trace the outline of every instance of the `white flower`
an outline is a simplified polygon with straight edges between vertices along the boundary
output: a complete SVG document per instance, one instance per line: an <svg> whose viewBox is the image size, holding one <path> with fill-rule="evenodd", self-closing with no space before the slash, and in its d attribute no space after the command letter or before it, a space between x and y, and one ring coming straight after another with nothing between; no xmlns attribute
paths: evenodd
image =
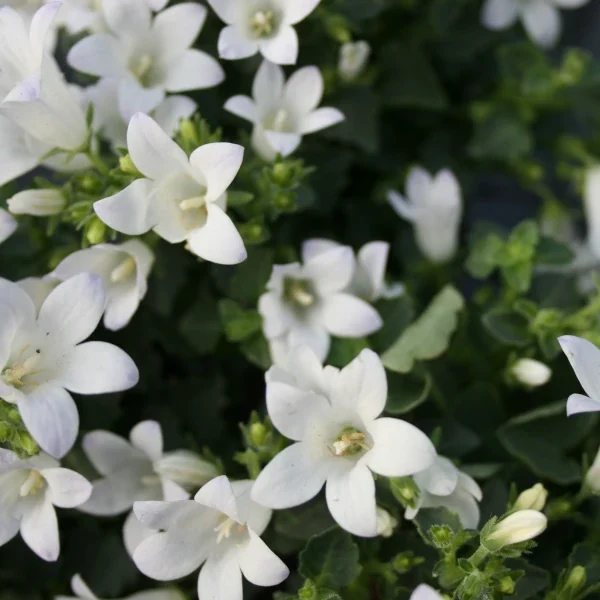
<svg viewBox="0 0 600 600"><path fill-rule="evenodd" d="M547 518L541 512L534 510L522 510L510 514L495 524L492 529L482 541L482 544L489 550L494 551L509 545L520 543L531 539L541 534L547 528Z"/></svg>
<svg viewBox="0 0 600 600"><path fill-rule="evenodd" d="M270 62L280 64L295 64L298 53L298 38L295 30L292 26L306 18L315 8L321 0L208 0L209 4L227 26L221 31L218 42L219 58L233 60L247 58L259 52Z"/></svg>
<svg viewBox="0 0 600 600"><path fill-rule="evenodd" d="M124 190L111 197L96 202L93 207L100 219L115 230L131 235L140 235L152 229L161 237L171 243L187 242L192 252L208 261L224 264L236 264L245 260L247 255L241 236L225 212L225 192L237 174L243 160L243 148L237 144L223 143L206 144L196 149L188 159L184 151L147 115L138 112L129 123L127 137L129 154L136 167L145 177L136 180Z"/></svg>
<svg viewBox="0 0 600 600"><path fill-rule="evenodd" d="M388 538L392 536L395 528L397 527L398 523L397 519L392 516L388 511L378 506L377 505L376 520L376 535Z"/></svg>
<svg viewBox="0 0 600 600"><path fill-rule="evenodd" d="M511 368L511 372L518 381L528 387L538 387L546 384L550 379L552 375L552 370L545 364L537 360L525 358L521 358Z"/></svg>
<svg viewBox="0 0 600 600"><path fill-rule="evenodd" d="M370 350L365 350L341 371L331 367L323 368L314 353L307 346L296 350L291 359L293 373L274 366L266 374L266 396L268 413L274 425L281 433L295 442L277 455L261 472L252 491L253 499L267 507L281 509L299 505L315 497L326 482L326 499L329 510L338 524L355 535L371 537L377 534L377 516L373 472L389 478L411 475L429 467L435 459L435 449L425 434L407 422L392 418L378 418L384 409L387 397L387 384L385 371L379 357Z"/></svg>
<svg viewBox="0 0 600 600"><path fill-rule="evenodd" d="M434 177L422 168L416 167L410 170L406 180L406 199L393 189L388 192L388 200L398 215L413 224L417 243L424 256L433 262L442 263L452 259L456 253L458 245L458 237L462 213L462 199L460 186L452 171L442 170Z"/></svg>
<svg viewBox="0 0 600 600"><path fill-rule="evenodd" d="M104 310L105 296L101 279L93 274L85 273L72 278L56 287L45 300L38 313L32 299L19 285L0 278L0 395L5 401L16 404L24 424L31 435L43 450L58 458L64 456L72 446L78 433L79 421L77 407L67 390L80 394L98 394L125 390L135 385L139 377L137 368L129 356L114 345L103 342L83 342L95 330Z"/></svg>
<svg viewBox="0 0 600 600"><path fill-rule="evenodd" d="M157 590L150 590L136 593L123 599L124 600L185 600L185 596L177 590L171 589L159 589ZM79 575L75 575L71 581L71 587L74 597L70 596L55 596L55 600L100 600L90 589Z"/></svg>
<svg viewBox="0 0 600 600"><path fill-rule="evenodd" d="M415 474L413 478L420 491L415 508L407 507L405 513L405 518L412 520L422 508L444 507L457 514L463 526L467 529L476 529L479 522L480 514L478 503L482 498L482 492L477 483L470 476L459 470L448 458L437 456L433 465L426 470Z"/></svg>
<svg viewBox="0 0 600 600"><path fill-rule="evenodd" d="M100 430L89 433L83 438L83 450L94 467L103 477L93 482L93 492L88 502L80 509L89 514L107 516L120 514L131 509L136 500L159 500L174 501L189 498L188 491L196 489L217 474L214 466L192 453L184 450L164 453L162 431L159 423L152 421L142 421L131 430L129 441L110 432ZM123 533L127 549L131 555L139 543L153 532L144 528L131 512L125 521Z"/></svg>
<svg viewBox="0 0 600 600"><path fill-rule="evenodd" d="M102 0L102 6L109 33L91 35L80 40L69 52L66 60L73 68L92 75L137 81L139 85L128 90L131 95L137 90L136 95L130 98L122 97L120 101L134 103L139 101L142 106L144 88L163 94L167 92L180 92L217 86L224 78L224 73L218 62L206 53L191 48L205 21L207 11L201 4L189 2L175 5L159 13L153 18L147 0Z"/></svg>
<svg viewBox="0 0 600 600"><path fill-rule="evenodd" d="M349 42L341 45L338 64L338 71L341 77L347 81L352 81L362 73L366 66L371 52L371 48L367 41L359 41L355 42Z"/></svg>
<svg viewBox="0 0 600 600"><path fill-rule="evenodd" d="M539 511L543 510L548 496L548 492L541 483L537 483L532 487L520 493L512 508L513 511L525 510L530 509Z"/></svg>
<svg viewBox="0 0 600 600"><path fill-rule="evenodd" d="M0 545L5 544L20 532L24 542L42 559L48 561L57 561L60 551L58 524L54 507L71 508L81 505L87 500L91 492L91 484L83 477L74 471L60 467L59 462L42 453L34 457L20 460L16 454L0 448Z"/></svg>
<svg viewBox="0 0 600 600"><path fill-rule="evenodd" d="M323 81L319 68L312 66L299 69L285 82L283 70L278 66L267 61L263 61L254 79L252 94L253 98L240 95L230 98L224 106L226 110L253 123L252 145L256 152L266 160L273 161L279 153L285 157L293 153L300 143L303 135L321 130L344 120L344 116L338 109L329 107L317 108L323 95Z"/></svg>
<svg viewBox="0 0 600 600"><path fill-rule="evenodd" d="M573 394L567 399L567 416L580 413L600 411L600 373L598 369L600 362L600 350L592 343L582 338L568 335L557 338L587 396L580 394Z"/></svg>
<svg viewBox="0 0 600 600"><path fill-rule="evenodd" d="M267 527L271 517L271 511L260 506L251 500L250 493L253 483L250 479L230 483L224 475L209 482L198 492L193 500L168 503L162 502L136 502L134 509L136 515L146 527L162 531L143 541L134 553L134 561L143 574L161 581L178 579L191 573L202 565L198 581L198 596L200 600L221 598L229 600L242 600L242 575L254 585L263 586L277 585L288 576L289 570L259 537Z"/></svg>
<svg viewBox="0 0 600 600"><path fill-rule="evenodd" d="M51 275L47 275L43 277L30 277L17 281L17 285L29 295L35 305L36 314L38 314L42 305L51 292L60 284L60 280L56 279Z"/></svg>
<svg viewBox="0 0 600 600"><path fill-rule="evenodd" d="M587 487L595 493L600 493L600 448L597 453L593 463L587 472L585 476L585 483Z"/></svg>
<svg viewBox="0 0 600 600"><path fill-rule="evenodd" d="M365 244L356 255L356 266L353 278L345 290L370 302L374 302L382 298L391 299L401 296L404 292L404 286L400 284L387 285L385 281L385 275L390 246L387 242L376 241ZM342 247L342 245L328 239L311 239L303 243L303 256L306 261L331 249Z"/></svg>
<svg viewBox="0 0 600 600"><path fill-rule="evenodd" d="M9 209L12 214L24 214L36 216L50 216L58 214L63 210L66 202L64 195L60 190L54 189L30 189L18 193L7 200Z"/></svg>
<svg viewBox="0 0 600 600"><path fill-rule="evenodd" d="M559 8L573 9L584 5L590 0L485 0L482 11L482 23L488 28L494 30L501 30L513 26L520 18L528 35L535 43L544 48L548 48L554 46L558 40L561 30L561 21Z"/></svg>
<svg viewBox="0 0 600 600"><path fill-rule="evenodd" d="M54 18L62 2L51 2L38 10L34 16L28 32L22 17L10 7L0 8L0 115L7 117L40 143L47 146L42 153L53 148L71 151L79 148L86 143L88 133L84 113L63 77L55 61L45 50L45 39Z"/></svg>
<svg viewBox="0 0 600 600"><path fill-rule="evenodd" d="M87 87L84 92L86 100L94 105L94 114L93 129L98 132L115 147L124 147L127 143L127 126L136 112L142 112L151 115L161 128L172 137L178 129L180 120L191 117L196 110L197 106L195 102L186 96L180 95L164 96L161 90L153 89L145 90L134 80L130 79L120 80L116 78L103 78L97 84Z"/></svg>
<svg viewBox="0 0 600 600"><path fill-rule="evenodd" d="M294 263L283 265L275 265L265 293L259 298L259 311L263 318L263 332L269 341L280 339L289 351L299 345L305 344L311 347L322 362L329 352L330 336L356 338L371 334L382 326L382 321L377 311L363 300L345 291L352 280L356 267L353 251L350 247L340 246L318 254L310 258L306 257L306 247L302 248L304 264Z"/></svg>
<svg viewBox="0 0 600 600"><path fill-rule="evenodd" d="M17 228L18 224L16 220L5 210L0 208L0 243L1 243L8 239L14 232Z"/></svg>
<svg viewBox="0 0 600 600"><path fill-rule="evenodd" d="M107 329L117 330L126 326L134 315L147 290L147 281L154 259L152 251L142 242L134 239L118 245L106 244L99 244L90 248L75 252L65 258L56 268L52 276L63 281L82 272L93 272L102 278L106 294L106 307L104 315L104 324Z"/></svg>
<svg viewBox="0 0 600 600"><path fill-rule="evenodd" d="M411 595L409 600L443 600L442 596L439 593L429 586L425 584L421 584L415 589Z"/></svg>

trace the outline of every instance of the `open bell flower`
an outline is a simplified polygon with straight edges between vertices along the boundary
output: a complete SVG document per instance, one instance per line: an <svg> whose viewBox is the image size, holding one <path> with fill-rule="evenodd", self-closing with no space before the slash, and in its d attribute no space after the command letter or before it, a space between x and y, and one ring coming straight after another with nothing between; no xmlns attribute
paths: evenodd
<svg viewBox="0 0 600 600"><path fill-rule="evenodd" d="M152 229L161 237L171 243L186 242L192 252L208 261L223 264L236 264L245 260L247 253L240 235L225 211L225 192L234 179L242 163L244 147L229 143L210 143L197 148L189 157L160 127L153 119L142 113L136 113L129 124L127 138L129 154L135 166L144 176L113 196L96 202L94 209L99 218L111 228L129 235L140 235Z"/></svg>
<svg viewBox="0 0 600 600"><path fill-rule="evenodd" d="M202 565L198 581L198 599L225 598L229 600L242 600L242 575L256 586L272 586L281 583L289 574L288 568L266 545L259 537L267 527L271 517L271 511L253 502L249 494L254 482L247 480L231 482L223 475L205 484L198 492L193 500L173 502L136 502L134 506L135 514L146 527L161 531L144 540L135 551L133 558L140 571L149 577L162 581L174 580L189 575Z"/></svg>
<svg viewBox="0 0 600 600"><path fill-rule="evenodd" d="M0 278L0 396L7 402L16 404L23 422L30 434L44 451L57 458L64 456L74 444L79 428L79 418L76 405L67 390L80 394L99 394L126 390L137 384L139 376L137 368L129 356L119 348L109 343L95 341L83 343L95 330L104 310L105 296L101 278L88 272L71 278L57 286L46 298L38 312L32 298L18 285Z"/></svg>
<svg viewBox="0 0 600 600"><path fill-rule="evenodd" d="M118 245L108 244L99 244L87 249L75 252L66 257L56 268L52 274L54 278L64 281L75 275L85 272L93 272L102 278L106 294L106 306L104 316L104 324L107 329L117 330L126 326L134 315L147 290L147 281L154 259L152 251L143 242L133 239Z"/></svg>
<svg viewBox="0 0 600 600"><path fill-rule="evenodd" d="M87 433L83 440L83 450L94 467L102 477L93 482L93 491L88 502L79 508L84 512L99 516L109 516L121 514L131 509L136 500L162 500L171 501L187 499L191 490L195 490L217 474L214 466L192 453L184 450L164 453L161 425L154 421L142 421L130 431L129 441L111 432L100 430ZM125 522L123 532L126 547L131 555L139 543L153 532L144 528L131 512Z"/></svg>
<svg viewBox="0 0 600 600"><path fill-rule="evenodd" d="M14 232L17 228L18 224L16 220L12 217L10 213L5 210L0 208L0 243L6 241Z"/></svg>
<svg viewBox="0 0 600 600"><path fill-rule="evenodd" d="M319 69L314 66L304 67L296 71L286 82L283 71L279 66L264 60L257 72L253 82L252 97L240 95L232 97L225 103L224 109L248 121L253 124L252 147L264 160L273 161L279 153L284 158L293 153L300 144L303 135L309 134L334 125L344 120L344 116L338 109L330 107L317 108L323 96L323 80Z"/></svg>
<svg viewBox="0 0 600 600"><path fill-rule="evenodd" d="M274 266L265 294L260 297L258 307L263 319L263 331L267 340L280 340L289 352L298 345L307 344L321 361L325 360L330 348L330 336L356 338L371 334L382 326L381 318L375 309L366 302L346 290L354 277L356 263L352 249L346 246L337 246L313 256L309 252L310 246L302 245L303 264L295 263Z"/></svg>
<svg viewBox="0 0 600 600"><path fill-rule="evenodd" d="M433 465L426 470L414 475L413 479L419 488L420 492L414 507L406 507L405 518L411 520L417 515L420 509L429 508L444 507L457 514L464 528L469 529L477 529L480 517L478 502L482 500L482 493L478 484L469 476L460 470L448 459L441 456L437 456Z"/></svg>
<svg viewBox="0 0 600 600"><path fill-rule="evenodd" d="M237 0L208 0L209 4L227 26L221 31L218 42L219 58L233 60L247 58L259 52L270 62L280 64L296 64L298 52L298 37L293 26L308 16L321 0Z"/></svg>
<svg viewBox="0 0 600 600"><path fill-rule="evenodd" d="M177 590L173 589L158 589L156 590L149 590L136 593L123 599L124 600L185 600L185 596ZM67 596L61 595L55 596L54 600L101 600L94 594L81 577L80 575L75 575L71 580L71 588L74 596Z"/></svg>
<svg viewBox="0 0 600 600"><path fill-rule="evenodd" d="M92 486L86 479L74 471L60 467L58 461L43 453L33 457L21 460L15 453L0 448L0 546L8 542L20 532L24 542L41 558L46 561L56 561L60 553L59 533L55 507L72 508L79 506L89 498Z"/></svg>
<svg viewBox="0 0 600 600"><path fill-rule="evenodd" d="M275 456L262 470L252 490L252 499L270 508L281 509L300 505L317 495L325 484L327 505L333 517L341 527L358 536L371 537L377 535L377 511L373 473L388 477L399 477L413 474L432 466L436 455L433 445L424 433L409 423L400 419L380 417L387 399L387 384L385 371L379 358L373 351L365 350L342 370L322 366L317 357L307 346L294 351L290 363L295 368L288 372L275 365L266 374L266 397L269 416L276 429L295 442Z"/></svg>

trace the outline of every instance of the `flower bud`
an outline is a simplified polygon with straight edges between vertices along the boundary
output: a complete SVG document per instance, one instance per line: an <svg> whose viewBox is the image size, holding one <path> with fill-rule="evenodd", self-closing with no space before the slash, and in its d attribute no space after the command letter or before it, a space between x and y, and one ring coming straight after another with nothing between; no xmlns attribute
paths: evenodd
<svg viewBox="0 0 600 600"><path fill-rule="evenodd" d="M33 189L18 193L8 200L8 207L10 212L14 214L24 214L36 216L49 216L58 214L62 211L66 203L65 198L60 190L50 189Z"/></svg>
<svg viewBox="0 0 600 600"><path fill-rule="evenodd" d="M158 474L163 476L173 481L188 490L196 489L204 484L218 475L217 471L214 465L202 459L194 453L188 451L182 450L168 453L162 456L154 465L154 471Z"/></svg>
<svg viewBox="0 0 600 600"><path fill-rule="evenodd" d="M120 168L123 173L137 177L143 177L143 174L138 170L129 154L128 154L120 158L119 162Z"/></svg>
<svg viewBox="0 0 600 600"><path fill-rule="evenodd" d="M338 64L338 71L341 78L347 81L352 81L362 73L367 64L371 51L370 45L365 41L358 41L353 43L351 42L345 44L340 48L340 52Z"/></svg>
<svg viewBox="0 0 600 600"><path fill-rule="evenodd" d="M104 241L106 232L106 225L102 221L95 217L90 224L87 230L86 235L87 241L92 245L98 244Z"/></svg>
<svg viewBox="0 0 600 600"><path fill-rule="evenodd" d="M524 491L520 494L512 507L513 511L520 511L529 509L539 511L543 510L548 496L548 492L541 483L537 483L532 487Z"/></svg>
<svg viewBox="0 0 600 600"><path fill-rule="evenodd" d="M501 593L505 595L510 595L514 594L515 590L515 583L510 576L505 576L500 580L498 588Z"/></svg>
<svg viewBox="0 0 600 600"><path fill-rule="evenodd" d="M538 511L534 510L521 510L507 516L496 524L482 542L485 547L491 551L496 551L506 546L520 543L531 539L541 534L547 528L547 519L545 515Z"/></svg>
<svg viewBox="0 0 600 600"><path fill-rule="evenodd" d="M573 594L577 594L582 591L586 584L587 578L586 569L582 566L575 566L568 575L563 591L569 591Z"/></svg>
<svg viewBox="0 0 600 600"><path fill-rule="evenodd" d="M387 538L392 536L395 528L398 524L397 519L393 517L390 513L381 507L377 507L376 516L376 525L377 529L376 534Z"/></svg>
<svg viewBox="0 0 600 600"><path fill-rule="evenodd" d="M541 362L533 359L524 358L519 360L512 366L511 371L512 374L519 382L528 387L536 387L541 386L547 383L551 377L552 373L551 369L548 366Z"/></svg>
<svg viewBox="0 0 600 600"><path fill-rule="evenodd" d="M250 425L249 434L250 434L250 438L255 445L260 448L265 443L268 433L268 428L262 423L258 422Z"/></svg>

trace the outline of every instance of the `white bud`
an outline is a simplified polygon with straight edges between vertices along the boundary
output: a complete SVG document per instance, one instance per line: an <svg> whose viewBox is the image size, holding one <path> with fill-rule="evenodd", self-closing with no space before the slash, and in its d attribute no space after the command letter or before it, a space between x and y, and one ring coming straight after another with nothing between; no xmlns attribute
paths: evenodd
<svg viewBox="0 0 600 600"><path fill-rule="evenodd" d="M491 551L498 550L506 546L520 543L531 539L541 534L547 528L547 519L545 515L538 511L534 510L522 510L509 515L497 523L482 542L487 549Z"/></svg>
<svg viewBox="0 0 600 600"><path fill-rule="evenodd" d="M43 217L46 216L56 215L62 211L65 205L65 199L63 195L59 190L51 189L35 189L33 190L28 190L18 193L8 200L8 207L11 213L16 214L24 214Z"/></svg>
<svg viewBox="0 0 600 600"><path fill-rule="evenodd" d="M600 449L595 458L593 463L587 472L585 478L585 482L587 486L592 492L596 493L600 493Z"/></svg>
<svg viewBox="0 0 600 600"><path fill-rule="evenodd" d="M548 492L541 483L537 483L532 487L524 491L519 495L512 508L514 511L518 511L530 509L540 511L544 508L547 498Z"/></svg>
<svg viewBox="0 0 600 600"><path fill-rule="evenodd" d="M548 366L541 362L533 359L524 358L519 360L512 366L511 371L517 380L524 385L530 387L536 387L544 385L548 382L552 375L552 371Z"/></svg>
<svg viewBox="0 0 600 600"><path fill-rule="evenodd" d="M198 488L218 475L217 471L214 465L202 459L192 452L182 450L164 454L154 465L154 472L172 481L189 490Z"/></svg>
<svg viewBox="0 0 600 600"><path fill-rule="evenodd" d="M353 43L351 42L344 44L340 49L338 65L338 71L340 75L344 80L349 81L354 80L363 71L367 64L371 51L370 45L365 41L358 41Z"/></svg>
<svg viewBox="0 0 600 600"><path fill-rule="evenodd" d="M391 537L398 523L397 519L392 516L389 512L382 508L378 506L376 512L376 525L377 529L376 531L377 535L384 537Z"/></svg>

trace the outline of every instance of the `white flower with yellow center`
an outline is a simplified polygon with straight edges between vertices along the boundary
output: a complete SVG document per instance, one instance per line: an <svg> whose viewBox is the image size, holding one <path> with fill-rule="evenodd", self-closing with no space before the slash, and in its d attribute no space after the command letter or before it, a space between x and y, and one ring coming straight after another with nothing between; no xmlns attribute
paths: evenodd
<svg viewBox="0 0 600 600"><path fill-rule="evenodd" d="M435 449L426 435L408 422L393 418L380 417L387 399L387 384L385 371L379 357L370 350L365 350L341 371L330 367L323 368L314 353L306 346L295 350L289 363L294 367L289 373L275 365L266 374L266 395L268 412L273 424L281 433L295 442L277 455L261 472L253 488L252 496L255 501L271 508L282 509L299 505L313 498L326 484L326 501L332 516L341 527L356 535L370 537L377 535L377 511L373 473L388 477L410 476L431 466L436 456Z"/></svg>
<svg viewBox="0 0 600 600"><path fill-rule="evenodd" d="M218 48L220 58L233 60L247 58L259 52L269 61L279 64L295 64L298 53L298 37L293 26L308 16L321 0L207 0L212 8L227 25L220 33Z"/></svg>
<svg viewBox="0 0 600 600"><path fill-rule="evenodd" d="M84 342L95 330L104 310L105 296L101 279L88 272L71 278L56 287L46 298L38 312L32 299L18 284L0 279L0 398L16 405L27 430L43 450L59 459L68 452L76 439L79 427L79 418L76 405L67 390L80 394L99 394L125 390L137 384L139 376L136 366L127 354L112 344L101 342Z"/></svg>
<svg viewBox="0 0 600 600"><path fill-rule="evenodd" d="M93 492L88 502L80 508L83 512L103 516L117 515L130 510L136 500L163 500L170 501L187 499L190 491L196 490L207 481L217 475L215 467L191 452L183 450L164 453L161 425L154 421L142 421L130 431L129 441L111 432L100 430L89 433L83 438L83 450L94 467L102 477L93 482ZM131 555L140 542L153 532L144 528L131 512L125 522L123 532L126 546Z"/></svg>
<svg viewBox="0 0 600 600"><path fill-rule="evenodd" d="M336 124L344 120L344 116L337 108L325 107L317 108L323 96L323 80L319 69L313 66L305 67L297 70L286 83L283 71L279 66L264 60L257 72L253 83L252 98L240 95L230 98L224 106L226 110L254 124L251 143L255 151L266 160L273 161L279 153L285 157L293 153L299 145L303 136L323 129Z"/></svg>
<svg viewBox="0 0 600 600"><path fill-rule="evenodd" d="M147 290L147 281L154 259L151 250L139 240L129 240L120 245L100 244L93 247L75 252L64 259L51 275L61 281L83 272L93 272L102 278L106 294L106 307L104 315L104 326L112 331L126 327L136 311Z"/></svg>
<svg viewBox="0 0 600 600"><path fill-rule="evenodd" d="M197 148L189 157L158 125L153 119L138 112L131 120L127 134L128 150L134 165L144 176L113 196L96 202L94 209L99 218L115 230L131 235L140 235L152 229L161 237L171 243L186 242L192 252L208 261L223 264L236 264L245 260L247 254L241 236L226 212L226 192L241 167L244 151L242 146L229 143L210 143Z"/></svg>
<svg viewBox="0 0 600 600"><path fill-rule="evenodd" d="M42 559L48 561L56 561L60 552L58 524L54 507L71 508L79 506L89 498L92 487L86 479L74 471L60 467L58 461L42 453L32 458L20 460L16 454L0 448L0 546L8 542L20 532L24 542Z"/></svg>
<svg viewBox="0 0 600 600"><path fill-rule="evenodd" d="M202 565L198 581L198 599L225 598L229 600L242 600L242 575L253 584L260 586L272 586L281 583L289 574L288 568L266 545L259 537L267 527L271 517L271 511L253 502L249 494L254 482L247 480L231 482L223 475L205 484L192 500L173 502L136 502L134 509L136 515L146 527L161 531L144 540L135 551L133 558L139 569L147 576L162 581L170 581L189 575Z"/></svg>

